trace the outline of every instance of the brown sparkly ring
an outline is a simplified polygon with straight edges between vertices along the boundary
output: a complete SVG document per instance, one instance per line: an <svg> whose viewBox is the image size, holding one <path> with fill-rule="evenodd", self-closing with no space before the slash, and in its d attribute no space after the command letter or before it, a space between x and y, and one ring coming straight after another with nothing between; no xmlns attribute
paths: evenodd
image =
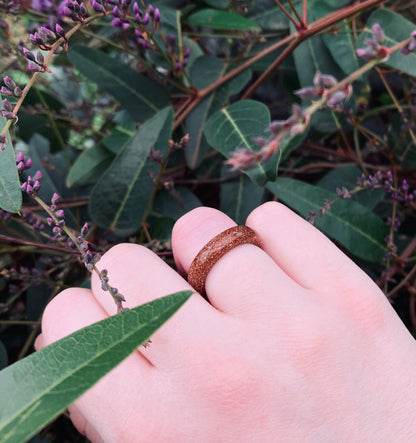
<svg viewBox="0 0 416 443"><path fill-rule="evenodd" d="M222 232L209 241L199 252L191 264L188 274L188 282L194 289L202 295L205 295L205 281L210 271L219 259L232 249L243 244L252 244L263 249L263 245L254 230L246 226L235 226Z"/></svg>

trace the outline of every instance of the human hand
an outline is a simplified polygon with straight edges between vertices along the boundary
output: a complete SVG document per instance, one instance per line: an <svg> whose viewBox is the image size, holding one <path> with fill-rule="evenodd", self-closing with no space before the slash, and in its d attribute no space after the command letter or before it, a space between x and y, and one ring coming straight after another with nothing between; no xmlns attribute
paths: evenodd
<svg viewBox="0 0 416 443"><path fill-rule="evenodd" d="M71 418L78 429L94 442L164 442L377 441L415 441L413 405L416 391L413 373L416 363L415 342L382 293L372 280L315 228L279 203L269 202L253 211L246 222L264 242L264 251L254 245L239 245L220 259L209 274L205 285L209 302L195 293L179 311L152 336L150 346L140 348L101 380L70 407ZM110 281L126 298L129 308L170 293L191 288L186 280L150 251L139 245L121 244L108 251L98 263L99 269L107 268ZM108 293L103 292L98 278L92 275L92 290L77 288L62 291L46 308L42 323L42 334L37 341L38 348L49 344L81 328L115 313L116 308ZM194 257L211 238L235 224L227 216L212 208L199 208L183 216L174 227L172 235L173 252L179 271L186 274Z"/></svg>

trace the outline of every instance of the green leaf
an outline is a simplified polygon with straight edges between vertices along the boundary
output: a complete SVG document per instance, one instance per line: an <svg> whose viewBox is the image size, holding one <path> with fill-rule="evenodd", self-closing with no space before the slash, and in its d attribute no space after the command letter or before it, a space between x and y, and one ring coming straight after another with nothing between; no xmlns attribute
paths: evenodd
<svg viewBox="0 0 416 443"><path fill-rule="evenodd" d="M276 31L280 31L287 30L289 26L287 17L279 7L277 7L275 0L256 0L254 3L253 1L246 16L261 26L261 28L265 30Z"/></svg>
<svg viewBox="0 0 416 443"><path fill-rule="evenodd" d="M128 66L123 64L104 53L88 47L80 45L76 45L69 51L69 58L73 66L102 89L110 94L123 106L127 109L131 116L135 121L142 122L146 120L162 109L169 105L169 97L167 91L159 84L145 77Z"/></svg>
<svg viewBox="0 0 416 443"><path fill-rule="evenodd" d="M359 60L356 54L354 42L352 36L352 31L348 21L344 19L343 26L339 32L334 34L324 33L322 36L323 41L333 57L333 59L346 75L348 75L355 71L359 68Z"/></svg>
<svg viewBox="0 0 416 443"><path fill-rule="evenodd" d="M80 330L46 347L24 359L0 371L0 433L2 441L13 443L25 442L90 388L101 378L133 352L143 343L185 303L192 293L188 291L182 291L159 299L111 317Z"/></svg>
<svg viewBox="0 0 416 443"><path fill-rule="evenodd" d="M5 211L15 213L20 210L22 203L22 193L20 187L20 182L16 164L15 156L9 132L6 133L6 145L4 149L0 154L0 208ZM4 117L0 116L0 132L6 126L7 121Z"/></svg>
<svg viewBox="0 0 416 443"><path fill-rule="evenodd" d="M209 146L204 135L204 130L207 119L215 112L225 105L229 95L233 93L237 93L241 87L249 81L251 73L247 70L232 80L223 85L207 96L198 104L185 121L185 132L189 134L190 140L185 151L185 157L188 165L192 170L198 167L209 150ZM199 89L203 89L222 77L227 72L228 65L216 57L212 56L201 56L195 62L189 70L192 84Z"/></svg>
<svg viewBox="0 0 416 443"><path fill-rule="evenodd" d="M186 22L191 25L201 26L214 29L241 30L239 31L257 30L261 30L260 26L256 23L236 13L228 12L212 9L204 9L191 15L187 18Z"/></svg>
<svg viewBox="0 0 416 443"><path fill-rule="evenodd" d="M166 122L169 121L171 126L173 119L173 112L171 108L165 108L143 124L117 156L111 165L101 177L92 191L89 208L92 220L99 226L113 231L118 235L124 236L131 235L139 229L153 189L153 182L147 174L145 166L150 149L155 143Z"/></svg>
<svg viewBox="0 0 416 443"><path fill-rule="evenodd" d="M256 151L260 148L253 142L253 137L260 136L270 136L264 132L270 123L270 116L268 108L263 104L259 102L251 100L244 100L235 103L228 107L222 109L210 117L206 125L204 133L209 144L216 150L222 153L226 158L230 158L232 153L239 148L246 148L252 151ZM244 171L257 185L261 186L269 180L274 180L276 176L278 160L280 156L279 150L266 164L258 164L250 170Z"/></svg>
<svg viewBox="0 0 416 443"><path fill-rule="evenodd" d="M365 27L364 32L359 35L356 44L357 48L363 47L365 39L369 38L372 34L372 25L378 23L383 29L385 33L385 40L383 43L385 46L390 47L410 37L411 32L415 30L415 23L388 9L376 9L371 15ZM416 76L416 52L406 55L404 55L399 51L391 55L387 61L382 63L412 76Z"/></svg>
<svg viewBox="0 0 416 443"><path fill-rule="evenodd" d="M67 177L66 183L68 187L75 185L79 186L94 183L96 183L97 179L110 165L114 157L115 156L101 145L98 144L81 153L71 168Z"/></svg>
<svg viewBox="0 0 416 443"><path fill-rule="evenodd" d="M221 186L220 197L220 210L227 214L230 217L238 224L245 224L246 219L252 210L253 210L262 203L264 192L264 188L256 185L245 175L240 175L240 176L231 181L224 182ZM227 167L223 167L222 173L222 177L228 177L231 175Z"/></svg>
<svg viewBox="0 0 416 443"><path fill-rule="evenodd" d="M382 220L367 208L354 201L348 200L341 200L333 204L330 210L321 217L315 217L315 225L325 233L337 241L354 254L359 257L372 262L380 262L385 253L386 246L384 240L388 232L388 228ZM273 183L268 183L267 188L281 200L300 214L306 218L310 211L316 212L323 206L325 199L332 201L337 197L336 193L329 192L323 189L297 180L286 178L279 178Z"/></svg>

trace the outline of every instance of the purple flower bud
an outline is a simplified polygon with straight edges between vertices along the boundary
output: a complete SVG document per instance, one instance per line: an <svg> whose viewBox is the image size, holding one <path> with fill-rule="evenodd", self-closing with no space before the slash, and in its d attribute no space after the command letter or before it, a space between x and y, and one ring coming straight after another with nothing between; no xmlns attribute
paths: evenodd
<svg viewBox="0 0 416 443"><path fill-rule="evenodd" d="M0 89L1 94L5 95L6 96L12 96L14 95L13 92L6 87L4 86L3 85Z"/></svg>
<svg viewBox="0 0 416 443"><path fill-rule="evenodd" d="M36 56L36 60L39 64L43 64L44 62L44 57L43 55L39 50Z"/></svg>
<svg viewBox="0 0 416 443"><path fill-rule="evenodd" d="M47 39L48 39L52 40L56 38L56 36L54 32L44 26L42 26L39 30L38 32L40 37L41 37L46 40Z"/></svg>
<svg viewBox="0 0 416 443"><path fill-rule="evenodd" d="M26 161L25 165L25 169L30 169L32 165L32 161L29 157Z"/></svg>
<svg viewBox="0 0 416 443"><path fill-rule="evenodd" d="M45 43L44 39L36 32L34 34L30 34L29 38L33 45L34 44L36 46L41 45Z"/></svg>
<svg viewBox="0 0 416 443"><path fill-rule="evenodd" d="M111 25L114 27L118 28L122 28L123 24L121 19L116 17L117 18L113 18L112 22L111 20Z"/></svg>
<svg viewBox="0 0 416 443"><path fill-rule="evenodd" d="M56 24L55 29L56 34L63 38L65 38L65 32L63 28L58 24Z"/></svg>
<svg viewBox="0 0 416 443"><path fill-rule="evenodd" d="M39 170L35 173L34 178L34 180L41 180L42 176L41 170L40 172ZM30 160L30 165L32 164Z"/></svg>
<svg viewBox="0 0 416 443"><path fill-rule="evenodd" d="M150 17L153 17L154 13L154 6L153 8L152 4L149 4L148 8L148 12Z"/></svg>
<svg viewBox="0 0 416 443"><path fill-rule="evenodd" d="M2 116L7 119L9 120L13 120L17 117L11 112L5 111L1 111Z"/></svg>
<svg viewBox="0 0 416 443"><path fill-rule="evenodd" d="M26 189L27 194L32 195L33 195L34 191L32 186L29 184L27 184Z"/></svg>
<svg viewBox="0 0 416 443"><path fill-rule="evenodd" d="M17 85L16 84L10 77L6 76L3 79L4 82L7 87L11 90L15 89Z"/></svg>
<svg viewBox="0 0 416 443"><path fill-rule="evenodd" d="M84 237L88 234L88 232L89 228L88 223L85 223L81 229L81 236Z"/></svg>
<svg viewBox="0 0 416 443"><path fill-rule="evenodd" d="M146 12L142 20L142 24L145 26L149 23L150 19L149 14Z"/></svg>
<svg viewBox="0 0 416 443"><path fill-rule="evenodd" d="M98 1L92 0L91 3L92 6L95 11L100 13L101 12L105 12L105 10L104 6L97 2Z"/></svg>
<svg viewBox="0 0 416 443"><path fill-rule="evenodd" d="M184 55L185 58L189 58L189 57L191 53L191 50L188 46L185 50Z"/></svg>
<svg viewBox="0 0 416 443"><path fill-rule="evenodd" d="M28 68L33 72L40 72L41 70L41 68L36 64L32 62L29 62L28 64Z"/></svg>
<svg viewBox="0 0 416 443"><path fill-rule="evenodd" d="M115 6L112 11L113 16L117 18L120 18L121 16L121 14L119 8L116 6Z"/></svg>
<svg viewBox="0 0 416 443"><path fill-rule="evenodd" d="M305 99L309 99L315 97L319 95L319 91L314 87L312 86L308 86L310 87L305 87L294 91L293 93L299 97Z"/></svg>
<svg viewBox="0 0 416 443"><path fill-rule="evenodd" d="M71 18L73 17L73 13L69 7L68 6L64 6L62 9L63 16L64 15L68 17Z"/></svg>
<svg viewBox="0 0 416 443"><path fill-rule="evenodd" d="M57 235L61 234L62 231L61 228L60 228L56 226L54 228L53 226L52 232Z"/></svg>
<svg viewBox="0 0 416 443"><path fill-rule="evenodd" d="M22 183L21 188L22 191L25 192L27 188L27 182L23 182L25 183Z"/></svg>
<svg viewBox="0 0 416 443"><path fill-rule="evenodd" d="M55 222L51 217L47 217L47 219L46 219L49 226L51 227L55 226Z"/></svg>
<svg viewBox="0 0 416 443"><path fill-rule="evenodd" d="M40 188L40 186L41 186L39 181L37 180L36 180L33 186L33 190L34 192L38 192Z"/></svg>
<svg viewBox="0 0 416 443"><path fill-rule="evenodd" d="M139 7L136 1L133 6L133 12L135 15L139 14L139 16L141 12Z"/></svg>
<svg viewBox="0 0 416 443"><path fill-rule="evenodd" d="M16 157L16 161L19 162L25 161L24 160L24 154L21 152L19 152Z"/></svg>
<svg viewBox="0 0 416 443"><path fill-rule="evenodd" d="M342 104L342 103L346 97L344 92L342 91L337 91L331 95L327 102L328 107L333 107Z"/></svg>
<svg viewBox="0 0 416 443"><path fill-rule="evenodd" d="M154 14L154 19L157 24L160 21L161 17L160 11L159 8L156 8Z"/></svg>
<svg viewBox="0 0 416 443"><path fill-rule="evenodd" d="M356 50L356 53L359 57L364 58L364 59L369 61L374 59L376 56L376 52L372 49L368 47L364 48L360 48Z"/></svg>
<svg viewBox="0 0 416 443"><path fill-rule="evenodd" d="M3 101L3 108L7 111L11 111L13 108L9 101L9 99L8 101L6 97Z"/></svg>
<svg viewBox="0 0 416 443"><path fill-rule="evenodd" d="M82 4L81 2L80 7L80 13L82 17L86 17L87 15L87 10L83 2Z"/></svg>
<svg viewBox="0 0 416 443"><path fill-rule="evenodd" d="M29 50L25 47L23 47L23 53L24 55L28 60L35 61L35 55Z"/></svg>
<svg viewBox="0 0 416 443"><path fill-rule="evenodd" d="M56 193L54 193L51 200L51 203L55 205L60 199L59 195Z"/></svg>
<svg viewBox="0 0 416 443"><path fill-rule="evenodd" d="M23 161L19 161L21 162L18 162L17 167L19 173L20 173L25 169L25 165Z"/></svg>
<svg viewBox="0 0 416 443"><path fill-rule="evenodd" d="M16 98L17 96L17 98L21 97L23 92L22 91L19 87L15 87L13 92Z"/></svg>
<svg viewBox="0 0 416 443"><path fill-rule="evenodd" d="M379 24L377 23L375 23L372 27L373 36L379 44L382 44L385 38L385 35L383 30Z"/></svg>

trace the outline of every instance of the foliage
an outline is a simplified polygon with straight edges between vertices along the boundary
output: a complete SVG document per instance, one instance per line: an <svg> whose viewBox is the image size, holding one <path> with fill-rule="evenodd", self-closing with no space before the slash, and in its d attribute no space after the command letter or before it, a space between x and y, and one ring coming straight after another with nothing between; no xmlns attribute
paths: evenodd
<svg viewBox="0 0 416 443"><path fill-rule="evenodd" d="M96 268L101 254L120 241L140 242L171 262L170 232L174 222L187 211L201 204L218 207L242 225L250 211L267 200L280 200L323 230L375 280L392 301L412 332L416 329L415 293L416 281L415 177L416 156L415 115L416 37L413 7L380 0L351 1L315 0L203 1L161 0L155 5L124 0L92 0L88 2L33 0L29 8L12 1L0 2L0 44L3 106L0 118L0 332L0 366L12 365L0 373L0 392L10 376L19 384L38 360L42 372L49 364L36 354L25 358L39 329L43 309L49 299L67 286L88 285L90 272L96 272L121 312L124 298L111 284L111 277ZM35 424L14 426L29 426L35 432L139 345L187 299L184 293L151 306L161 315L156 325L152 316L141 318L143 328L154 326L141 336L134 319L124 336L111 336L114 326L137 314L127 312L92 327L103 328L108 324L109 340L130 342L118 360L114 360L79 390ZM14 409L0 395L0 409L12 415L32 406L28 400ZM64 340L40 352L54 357L65 344ZM88 354L87 350L78 353L81 362L100 357ZM37 384L35 371L27 388L31 391ZM6 420L5 412L0 414L0 430ZM14 418L37 416L33 411Z"/></svg>

